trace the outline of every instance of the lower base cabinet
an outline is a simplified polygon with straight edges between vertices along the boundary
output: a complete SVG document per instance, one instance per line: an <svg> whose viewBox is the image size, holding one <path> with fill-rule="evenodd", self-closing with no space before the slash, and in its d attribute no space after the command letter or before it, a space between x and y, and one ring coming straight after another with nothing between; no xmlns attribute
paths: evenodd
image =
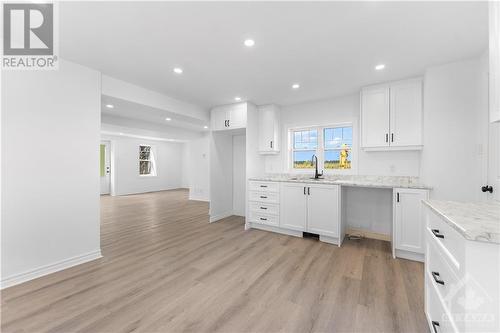
<svg viewBox="0 0 500 333"><path fill-rule="evenodd" d="M340 201L340 186L336 185L329 185L301 183L281 183L280 208L281 213L280 220L280 227L298 231L304 231L320 235L320 240L337 244L341 244Z"/></svg>
<svg viewBox="0 0 500 333"><path fill-rule="evenodd" d="M307 207L307 202L306 198L307 192L306 184L288 183L285 182L280 184L280 227L298 231L306 231Z"/></svg>
<svg viewBox="0 0 500 333"><path fill-rule="evenodd" d="M393 256L414 260L423 261L425 252L424 239L424 231L425 227L423 221L422 200L428 200L428 190L422 189L394 188L393 193Z"/></svg>
<svg viewBox="0 0 500 333"><path fill-rule="evenodd" d="M330 237L338 238L340 234L340 186L336 185L321 185L314 184L308 185L307 192L307 231L313 233Z"/></svg>

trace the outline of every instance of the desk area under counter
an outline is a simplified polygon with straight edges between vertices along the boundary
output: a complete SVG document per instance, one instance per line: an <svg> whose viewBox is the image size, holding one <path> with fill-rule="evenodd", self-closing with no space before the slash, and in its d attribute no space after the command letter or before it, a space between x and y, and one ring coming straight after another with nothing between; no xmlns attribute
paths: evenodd
<svg viewBox="0 0 500 333"><path fill-rule="evenodd" d="M381 190L384 198L384 207L379 208L387 211L386 232L382 239L391 241L393 256L414 260L423 261L424 257L424 244L423 221L421 213L421 201L428 199L430 188L419 183L418 178L410 177L353 176L327 177L316 180L303 176L280 175L256 178L249 178L247 186L248 192L246 229L253 228L295 236L302 237L305 232L319 235L319 240L340 246L348 229L345 211L350 199L348 195L349 191L363 191L367 192Z"/></svg>

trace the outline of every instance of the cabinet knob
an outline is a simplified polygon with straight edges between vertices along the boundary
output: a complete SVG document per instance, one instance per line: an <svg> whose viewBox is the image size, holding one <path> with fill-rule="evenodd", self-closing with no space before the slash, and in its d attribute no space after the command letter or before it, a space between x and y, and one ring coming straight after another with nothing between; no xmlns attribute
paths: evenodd
<svg viewBox="0 0 500 333"><path fill-rule="evenodd" d="M445 283L444 281L440 279L440 274L437 272L431 272L433 278L435 282L439 284L444 285Z"/></svg>
<svg viewBox="0 0 500 333"><path fill-rule="evenodd" d="M433 229L431 230L435 237L440 238L444 238L444 235L440 234L438 229Z"/></svg>
<svg viewBox="0 0 500 333"><path fill-rule="evenodd" d="M493 187L488 185L484 185L486 186L482 186L481 190L483 191L481 192L486 192L493 193Z"/></svg>
<svg viewBox="0 0 500 333"><path fill-rule="evenodd" d="M433 321L431 322L432 324L432 328L433 326L434 333L438 333L437 328L437 327L441 326L440 325L438 321Z"/></svg>

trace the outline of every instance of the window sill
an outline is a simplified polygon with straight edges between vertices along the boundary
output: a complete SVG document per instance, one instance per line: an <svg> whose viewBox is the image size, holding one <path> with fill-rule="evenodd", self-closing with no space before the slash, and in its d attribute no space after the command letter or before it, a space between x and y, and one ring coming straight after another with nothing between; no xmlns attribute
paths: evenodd
<svg viewBox="0 0 500 333"><path fill-rule="evenodd" d="M139 178L146 178L157 177L157 175L151 174L147 175L139 175Z"/></svg>

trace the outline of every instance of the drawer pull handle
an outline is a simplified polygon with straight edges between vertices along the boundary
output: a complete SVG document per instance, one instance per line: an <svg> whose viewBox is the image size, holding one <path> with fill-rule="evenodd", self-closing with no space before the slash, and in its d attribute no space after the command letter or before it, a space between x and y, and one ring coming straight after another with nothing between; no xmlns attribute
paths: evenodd
<svg viewBox="0 0 500 333"><path fill-rule="evenodd" d="M266 196L260 196L260 198L265 199L268 197Z"/></svg>
<svg viewBox="0 0 500 333"><path fill-rule="evenodd" d="M444 235L440 234L438 229L433 229L431 230L435 237L440 238L444 238Z"/></svg>
<svg viewBox="0 0 500 333"><path fill-rule="evenodd" d="M435 321L433 321L431 322L435 333L438 333L436 326L440 326L439 322Z"/></svg>
<svg viewBox="0 0 500 333"><path fill-rule="evenodd" d="M260 220L265 221L267 221L267 218L260 218Z"/></svg>
<svg viewBox="0 0 500 333"><path fill-rule="evenodd" d="M445 283L444 281L440 279L440 274L437 272L433 272L431 273L433 278L435 282L439 284L444 285Z"/></svg>
<svg viewBox="0 0 500 333"><path fill-rule="evenodd" d="M267 210L267 207L260 207L260 209L265 210Z"/></svg>
<svg viewBox="0 0 500 333"><path fill-rule="evenodd" d="M267 188L267 185L260 185L261 188Z"/></svg>

